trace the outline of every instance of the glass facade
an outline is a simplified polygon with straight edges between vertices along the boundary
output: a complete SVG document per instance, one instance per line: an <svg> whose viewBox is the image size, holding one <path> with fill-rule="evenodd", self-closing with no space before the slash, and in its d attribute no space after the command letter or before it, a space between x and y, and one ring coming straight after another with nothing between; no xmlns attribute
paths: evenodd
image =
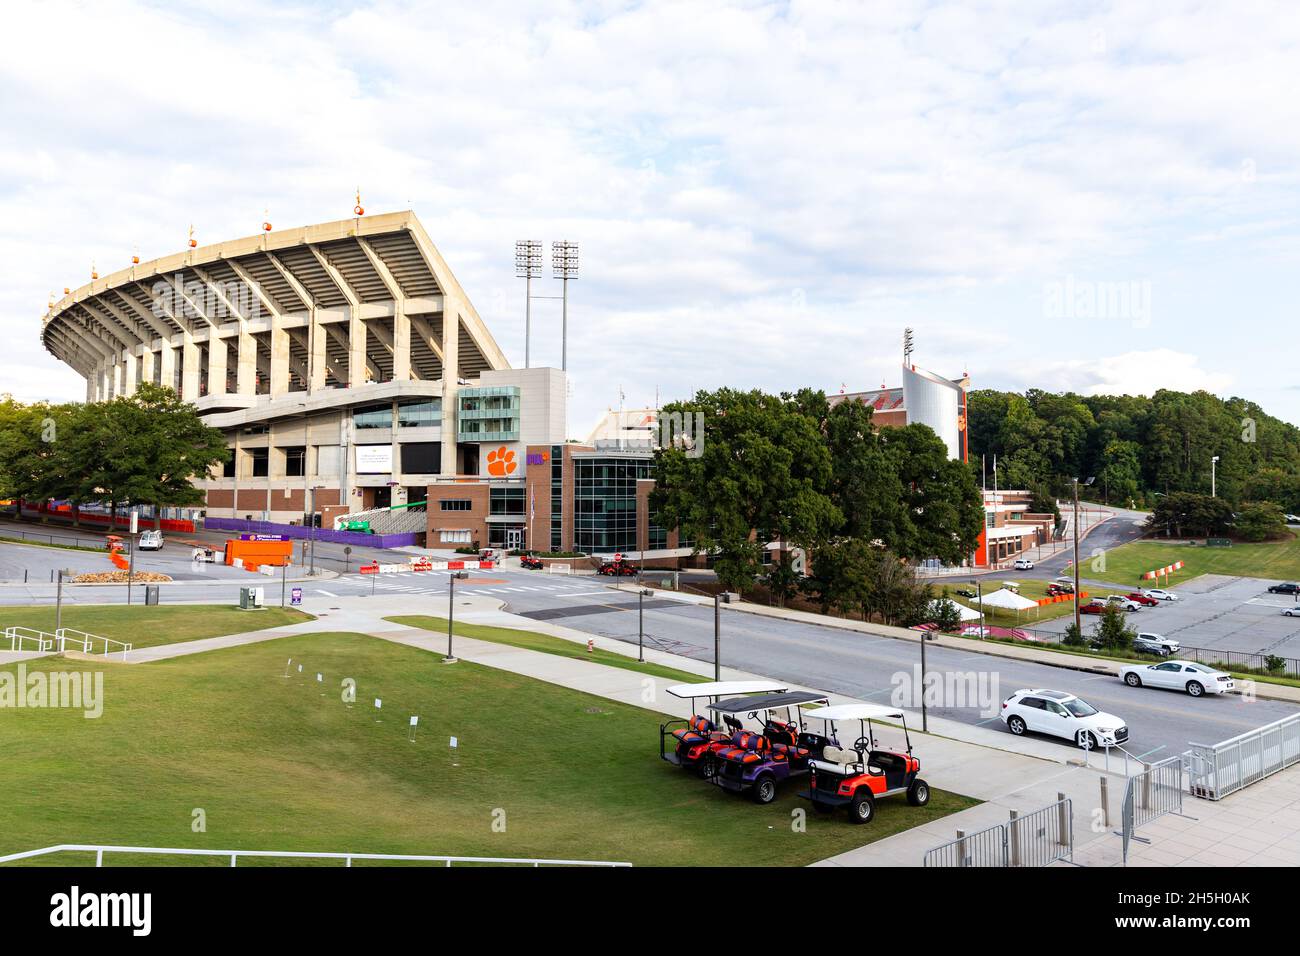
<svg viewBox="0 0 1300 956"><path fill-rule="evenodd" d="M354 428L359 429L392 428L392 410L391 405L386 404L356 409L353 413Z"/></svg>
<svg viewBox="0 0 1300 956"><path fill-rule="evenodd" d="M515 441L519 440L520 390L517 386L462 388L458 394L457 422L458 440L474 442Z"/></svg>
<svg viewBox="0 0 1300 956"><path fill-rule="evenodd" d="M398 407L398 421L399 427L424 427L439 426L441 422L441 398L433 398L425 400L411 401L400 403Z"/></svg>
<svg viewBox="0 0 1300 956"><path fill-rule="evenodd" d="M563 445L552 445L551 449L550 472L550 497L551 501L550 518L550 550L557 553L563 549Z"/></svg>
<svg viewBox="0 0 1300 956"><path fill-rule="evenodd" d="M496 516L518 516L522 518L525 513L525 489L523 485L513 486L494 486L490 488L489 497L489 514Z"/></svg>
<svg viewBox="0 0 1300 956"><path fill-rule="evenodd" d="M650 478L653 465L651 458L593 457L574 459L574 550L590 553L630 552L636 550L636 480Z"/></svg>

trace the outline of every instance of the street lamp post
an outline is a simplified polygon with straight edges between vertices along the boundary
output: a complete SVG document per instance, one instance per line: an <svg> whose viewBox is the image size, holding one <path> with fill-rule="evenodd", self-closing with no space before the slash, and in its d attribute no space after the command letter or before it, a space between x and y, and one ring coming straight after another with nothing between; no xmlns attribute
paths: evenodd
<svg viewBox="0 0 1300 956"><path fill-rule="evenodd" d="M928 733L928 716L925 690L927 669L926 658L926 648L929 638L929 632L923 630L920 634L921 642L921 673L919 690L921 699L922 731Z"/></svg>
<svg viewBox="0 0 1300 956"><path fill-rule="evenodd" d="M638 592L638 662L644 662L644 638L643 615L643 608L644 598L652 594L651 590L642 588Z"/></svg>
<svg viewBox="0 0 1300 956"><path fill-rule="evenodd" d="M977 603L979 604L980 616L980 639L983 640L985 636L985 625L984 612L982 602L982 579L977 578L971 582L977 588Z"/></svg>
<svg viewBox="0 0 1300 956"><path fill-rule="evenodd" d="M531 278L540 278L543 270L542 242L535 240L520 240L515 243L516 276L525 278L526 284L525 368L530 368L531 314Z"/></svg>
<svg viewBox="0 0 1300 956"><path fill-rule="evenodd" d="M468 573L463 570L449 574L449 602L448 625L448 649L447 654L443 659L443 663L454 663L458 660L454 657L453 648L454 595L455 580L468 578Z"/></svg>
<svg viewBox="0 0 1300 956"><path fill-rule="evenodd" d="M315 543L315 531L317 522L316 505L316 492L324 486L312 486L310 489L311 495L310 502L311 512L309 516L309 541L310 563L309 576L316 576L314 547Z"/></svg>
<svg viewBox="0 0 1300 956"><path fill-rule="evenodd" d="M552 246L552 259L553 277L562 279L562 371L567 371L567 285L569 280L578 278L579 270L579 246L577 242L561 241L553 241Z"/></svg>
<svg viewBox="0 0 1300 956"><path fill-rule="evenodd" d="M1080 599L1079 550L1079 504L1078 477L1073 479L1074 512L1073 523L1073 556L1074 578L1074 623L1077 635L1082 635L1081 624Z"/></svg>
<svg viewBox="0 0 1300 956"><path fill-rule="evenodd" d="M65 573L71 573L60 568L57 572L58 580L56 594L56 613L55 630L56 636L61 629L62 582Z"/></svg>
<svg viewBox="0 0 1300 956"><path fill-rule="evenodd" d="M1217 497L1217 463L1220 459L1220 457L1216 455L1211 457L1212 471L1212 497Z"/></svg>
<svg viewBox="0 0 1300 956"><path fill-rule="evenodd" d="M714 677L715 681L720 681L720 603L732 603L734 595L730 592L720 592L715 595L714 606L714 622L715 626L714 643Z"/></svg>

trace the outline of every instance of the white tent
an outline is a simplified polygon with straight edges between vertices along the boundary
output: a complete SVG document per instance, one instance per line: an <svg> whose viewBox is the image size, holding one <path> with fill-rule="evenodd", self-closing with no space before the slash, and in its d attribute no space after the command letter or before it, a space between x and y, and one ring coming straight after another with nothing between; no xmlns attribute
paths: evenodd
<svg viewBox="0 0 1300 956"><path fill-rule="evenodd" d="M950 599L946 602L957 608L962 623L979 620L982 616L979 611L972 609ZM932 614L937 612L945 599L939 598L931 601L931 605L930 609Z"/></svg>
<svg viewBox="0 0 1300 956"><path fill-rule="evenodd" d="M1018 612L1024 610L1032 609L1038 607L1037 602L1003 588L991 593L984 594L982 600L984 606L1012 610Z"/></svg>

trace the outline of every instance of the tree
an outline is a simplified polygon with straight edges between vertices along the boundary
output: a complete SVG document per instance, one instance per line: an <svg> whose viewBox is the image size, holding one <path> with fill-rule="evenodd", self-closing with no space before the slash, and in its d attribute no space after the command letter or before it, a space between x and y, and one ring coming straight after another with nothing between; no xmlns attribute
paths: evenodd
<svg viewBox="0 0 1300 956"><path fill-rule="evenodd" d="M787 553L781 552L765 577L765 583L780 607L784 607L787 600L798 591L799 583L799 575L794 571L791 556Z"/></svg>
<svg viewBox="0 0 1300 956"><path fill-rule="evenodd" d="M1062 642L1065 645L1077 647L1085 644L1085 638L1081 628L1078 624L1070 623L1066 628L1063 635Z"/></svg>
<svg viewBox="0 0 1300 956"><path fill-rule="evenodd" d="M955 633L961 629L961 615L957 605L949 596L949 590L946 586L942 591L940 598L931 603L929 621L935 624L938 630L944 633Z"/></svg>
<svg viewBox="0 0 1300 956"><path fill-rule="evenodd" d="M1243 505L1237 514L1234 526L1237 534L1243 541L1254 542L1285 538L1288 534L1284 517L1280 508L1272 502L1251 502Z"/></svg>
<svg viewBox="0 0 1300 956"><path fill-rule="evenodd" d="M1194 536L1205 537L1227 533L1233 520L1231 506L1221 498L1189 492L1176 492L1159 497L1147 522L1147 528L1150 532L1169 534L1175 537Z"/></svg>
<svg viewBox="0 0 1300 956"><path fill-rule="evenodd" d="M45 498L42 490L50 484L51 472L50 462L59 432L55 415L63 416L68 406L27 405L16 401L9 394L0 398L0 497L18 499L17 517L21 519L21 501Z"/></svg>
<svg viewBox="0 0 1300 956"><path fill-rule="evenodd" d="M663 408L661 415L703 413L703 444L698 457L688 457L687 450L676 446L657 450L655 461L656 484L650 505L667 527L676 527L700 550L715 554L714 569L724 587L742 592L760 574L762 550L767 541L781 540L809 549L829 539L844 519L824 491L830 481L831 459L813 418L804 413L794 397L722 389L715 392L698 392L691 402L673 403Z"/></svg>
<svg viewBox="0 0 1300 956"><path fill-rule="evenodd" d="M877 436L892 462L903 504L902 525L896 541L888 542L901 556L914 560L936 557L950 564L957 564L970 557L976 546L984 521L982 497L969 469L948 457L947 447L929 427L921 424L911 424L901 428L884 429Z"/></svg>
<svg viewBox="0 0 1300 956"><path fill-rule="evenodd" d="M1121 610L1112 604L1103 611L1095 636L1102 650L1113 652L1121 652L1131 648L1136 632L1127 626Z"/></svg>

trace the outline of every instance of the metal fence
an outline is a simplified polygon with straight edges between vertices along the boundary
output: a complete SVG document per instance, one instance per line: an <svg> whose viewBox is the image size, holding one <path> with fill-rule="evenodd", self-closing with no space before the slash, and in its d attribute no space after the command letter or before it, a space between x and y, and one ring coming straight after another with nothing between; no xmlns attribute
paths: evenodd
<svg viewBox="0 0 1300 956"><path fill-rule="evenodd" d="M1213 745L1192 743L1188 755L1189 791L1195 796L1211 800L1218 800L1300 761L1300 714L1295 714L1235 737Z"/></svg>
<svg viewBox="0 0 1300 956"><path fill-rule="evenodd" d="M1058 793L1058 801L1024 816L1012 809L1009 821L969 834L959 830L957 839L927 851L922 864L926 867L1034 868L1047 866L1058 861L1072 862L1074 845L1072 801Z"/></svg>
<svg viewBox="0 0 1300 956"><path fill-rule="evenodd" d="M355 861L406 862L441 864L449 868L455 863L478 864L482 865L555 866L631 867L631 863L604 861L519 858L491 858L426 855L407 855L362 853L195 849L73 844L63 844L0 857L0 864L10 863L37 857L66 852L93 852L96 856L95 867L102 867L105 854L151 855L229 858L229 866L235 867L239 858L316 859L341 861L345 867L351 867Z"/></svg>
<svg viewBox="0 0 1300 956"><path fill-rule="evenodd" d="M1151 765L1141 772L1128 778L1121 808L1121 830L1123 859L1126 864L1130 844L1133 840L1146 841L1134 834L1137 829L1168 813L1182 814L1184 773L1183 757L1178 755Z"/></svg>

